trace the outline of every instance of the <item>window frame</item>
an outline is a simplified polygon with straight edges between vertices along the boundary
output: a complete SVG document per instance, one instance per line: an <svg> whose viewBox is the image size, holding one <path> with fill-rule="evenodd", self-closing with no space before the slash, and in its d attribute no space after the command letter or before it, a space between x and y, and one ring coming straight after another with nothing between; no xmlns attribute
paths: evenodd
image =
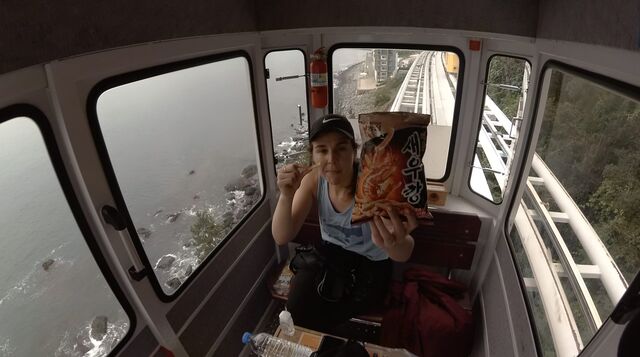
<svg viewBox="0 0 640 357"><path fill-rule="evenodd" d="M61 155L56 143L55 135L46 115L33 105L20 103L11 105L0 109L0 124L21 117L25 117L33 121L38 128L41 135L51 164L67 204L79 230L99 270L116 299L129 319L129 329L122 339L108 354L109 356L116 355L131 339L137 327L137 319L135 311L117 281L101 251L96 239L91 230L67 172Z"/></svg>
<svg viewBox="0 0 640 357"><path fill-rule="evenodd" d="M507 218L504 223L503 232L511 257L512 262L518 277L518 281L529 319L531 330L536 346L536 354L542 357L540 338L535 322L533 310L528 296L521 269L517 262L513 245L509 236L510 226L517 212L519 203L522 199L524 186L523 181L531 170L531 161L536 148L532 146L537 143L538 130L534 130L538 125L538 121L542 121L542 118L538 118L540 105L548 97L542 98L545 78L547 71L555 69L582 79L612 92L640 102L640 88L620 80L614 79L599 73L581 68L554 59L550 59L544 62L538 74L536 93L532 101L532 117L526 129L528 133L522 142L526 164L521 165L514 177L518 194L512 196L507 211ZM631 289L640 289L640 270L631 282L622 298L614 307L607 319L611 319L617 324L622 321L625 311L625 302L632 299L638 292ZM603 321L603 324L583 347L578 356L589 350L589 346L593 343L597 343L597 337L606 325Z"/></svg>
<svg viewBox="0 0 640 357"><path fill-rule="evenodd" d="M142 244L142 240L137 233L116 176L100 126L97 111L97 103L101 95L108 90L125 84L190 68L236 58L244 58L247 62L250 84L257 154L259 160L256 164L260 169L260 179L264 186L265 181L264 156L260 134L257 102L256 85L253 71L254 69L250 54L243 50L236 50L153 66L116 75L102 80L92 87L87 98L86 109L89 125L104 174L108 183L116 208L126 222L126 229L136 250L136 252L146 271L144 276L149 278L152 287L159 299L164 302L171 302L177 299L197 277L247 220L266 199L266 192L261 192L261 197L245 215L229 232L224 238L193 271L181 285L170 295L165 293Z"/></svg>
<svg viewBox="0 0 640 357"><path fill-rule="evenodd" d="M304 74L307 75L308 73L308 61L306 53L303 48L297 47L292 47L290 48L279 48L267 51L264 55L262 62L264 71L266 100L267 109L269 116L269 132L272 142L272 156L274 159L274 171L277 164L275 160L275 144L276 144L273 140L273 131L270 102L268 85L267 82L266 69L267 71L266 62L266 57L270 54L274 52L279 52L297 50L301 52L303 56L304 66ZM307 122L307 128L310 128L310 119L311 115L309 110L310 106L309 92L310 90L308 77L305 77L305 98L307 116L306 120Z"/></svg>
<svg viewBox="0 0 640 357"><path fill-rule="evenodd" d="M487 59L486 66L485 75L481 84L483 84L483 91L480 116L477 128L474 135L476 143L470 162L471 162L471 167L467 181L467 186L472 193L496 206L500 206L505 202L504 195L506 192L506 188L509 182L509 176L505 185L505 190L502 194L502 199L500 202L496 202L483 196L471 187L471 177L473 173L473 159L476 155L477 151L477 143L481 128L482 128L482 118L484 114L485 101L487 93L489 72L492 59L497 56L523 60L528 63L531 70L533 70L532 63L527 58L518 56L499 53L494 53ZM533 113L533 118L535 118L536 112ZM527 157L528 153L527 151L524 156ZM522 131L522 122L520 130ZM512 174L513 177L513 171L510 171ZM521 135L517 138L520 139ZM542 71L544 71L543 67Z"/></svg>
<svg viewBox="0 0 640 357"><path fill-rule="evenodd" d="M461 106L464 83L464 74L466 66L466 61L463 51L456 47L448 45L425 45L383 42L379 43L371 42L339 42L332 45L327 52L327 58L328 70L333 70L333 66L332 57L334 52L339 49L385 49L408 50L438 51L455 53L458 57L459 62L458 71L458 80L456 86L455 102L453 112L451 135L448 151L447 163L443 176L437 179L427 178L427 181L436 182L446 182L451 174L453 162L455 145L457 140L461 113ZM328 113L333 113L334 102L333 93L333 76L328 74L328 86L329 90L328 97Z"/></svg>

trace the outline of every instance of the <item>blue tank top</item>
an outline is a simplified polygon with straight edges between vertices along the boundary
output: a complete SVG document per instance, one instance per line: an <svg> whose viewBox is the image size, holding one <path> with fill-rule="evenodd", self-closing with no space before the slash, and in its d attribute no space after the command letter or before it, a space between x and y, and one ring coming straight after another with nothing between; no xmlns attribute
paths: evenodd
<svg viewBox="0 0 640 357"><path fill-rule="evenodd" d="M357 253L366 257L371 260L378 261L383 260L388 258L387 253L372 242L371 233L370 223L352 224L351 219L352 211L354 207L354 202L352 202L350 207L343 213L337 212L334 208L329 197L329 188L327 180L323 177L319 175L317 191L318 208L320 227L322 239L350 251Z"/></svg>

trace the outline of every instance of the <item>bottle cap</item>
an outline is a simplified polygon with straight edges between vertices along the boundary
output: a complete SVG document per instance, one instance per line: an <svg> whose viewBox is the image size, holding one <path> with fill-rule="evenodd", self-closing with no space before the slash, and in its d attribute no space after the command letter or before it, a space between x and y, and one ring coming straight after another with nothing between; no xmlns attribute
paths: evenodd
<svg viewBox="0 0 640 357"><path fill-rule="evenodd" d="M283 310L279 315L280 324L281 323L291 323L293 322L291 313L289 311L285 310Z"/></svg>
<svg viewBox="0 0 640 357"><path fill-rule="evenodd" d="M247 344L249 343L252 336L253 335L249 332L245 332L242 337L242 340L243 344Z"/></svg>

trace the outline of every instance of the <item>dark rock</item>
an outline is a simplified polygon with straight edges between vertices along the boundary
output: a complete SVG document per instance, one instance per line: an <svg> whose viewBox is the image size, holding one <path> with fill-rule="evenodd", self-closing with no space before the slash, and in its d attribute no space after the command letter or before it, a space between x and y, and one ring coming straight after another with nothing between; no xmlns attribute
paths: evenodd
<svg viewBox="0 0 640 357"><path fill-rule="evenodd" d="M227 192L232 191L241 190L251 185L250 181L245 178L241 177L227 183L224 188Z"/></svg>
<svg viewBox="0 0 640 357"><path fill-rule="evenodd" d="M246 204L247 207L249 208L253 207L258 200L259 200L259 196L258 195L255 195L247 197Z"/></svg>
<svg viewBox="0 0 640 357"><path fill-rule="evenodd" d="M180 278L174 277L170 279L165 283L169 288L170 288L174 290L178 288L181 284Z"/></svg>
<svg viewBox="0 0 640 357"><path fill-rule="evenodd" d="M193 271L193 267L192 265L188 265L184 272L184 276L187 277L191 275Z"/></svg>
<svg viewBox="0 0 640 357"><path fill-rule="evenodd" d="M291 148L290 150L293 152L299 152L303 149L305 148L306 144L302 142L296 142Z"/></svg>
<svg viewBox="0 0 640 357"><path fill-rule="evenodd" d="M172 223L176 221L178 217L183 213L181 212L177 212L172 214L167 215L167 221L168 223Z"/></svg>
<svg viewBox="0 0 640 357"><path fill-rule="evenodd" d="M96 316L92 322L91 327L91 337L96 340L102 340L106 334L107 332L107 322L108 320L106 316Z"/></svg>
<svg viewBox="0 0 640 357"><path fill-rule="evenodd" d="M161 213L164 211L161 209L160 209L156 211L153 216L156 217Z"/></svg>
<svg viewBox="0 0 640 357"><path fill-rule="evenodd" d="M190 170L188 174L188 175L192 175L195 174L195 170Z"/></svg>
<svg viewBox="0 0 640 357"><path fill-rule="evenodd" d="M192 239L188 240L188 241L184 243L183 247L187 248L192 247L196 245L196 241Z"/></svg>
<svg viewBox="0 0 640 357"><path fill-rule="evenodd" d="M235 193L233 192L227 192L225 195L225 199L228 200L234 200L235 198Z"/></svg>
<svg viewBox="0 0 640 357"><path fill-rule="evenodd" d="M196 193L193 197L194 200L196 200L200 199L200 196L197 194Z"/></svg>
<svg viewBox="0 0 640 357"><path fill-rule="evenodd" d="M252 186L245 188L245 194L249 196L255 195L258 191L256 187Z"/></svg>
<svg viewBox="0 0 640 357"><path fill-rule="evenodd" d="M174 262L176 260L176 256L175 256L171 254L168 254L162 257L157 261L155 269L166 269L170 267Z"/></svg>
<svg viewBox="0 0 640 357"><path fill-rule="evenodd" d="M241 174L242 176L243 177L248 179L249 178L257 174L257 166L253 164L251 165L249 165L243 169Z"/></svg>
<svg viewBox="0 0 640 357"><path fill-rule="evenodd" d="M225 226L228 226L232 224L234 219L234 216L232 212L230 211L226 211L221 217L222 224Z"/></svg>
<svg viewBox="0 0 640 357"><path fill-rule="evenodd" d="M83 332L82 332L77 335L75 340L75 344L73 347L73 354L71 355L76 355L83 356L93 348L93 345L88 335L87 335Z"/></svg>
<svg viewBox="0 0 640 357"><path fill-rule="evenodd" d="M235 215L235 220L238 221L242 220L247 213L248 213L249 209L247 208L242 208L238 210Z"/></svg>
<svg viewBox="0 0 640 357"><path fill-rule="evenodd" d="M148 229L143 227L136 229L137 234L144 239L147 239L153 233Z"/></svg>
<svg viewBox="0 0 640 357"><path fill-rule="evenodd" d="M43 271L48 271L55 261L53 260L55 259L48 259L42 263L42 268L45 270Z"/></svg>

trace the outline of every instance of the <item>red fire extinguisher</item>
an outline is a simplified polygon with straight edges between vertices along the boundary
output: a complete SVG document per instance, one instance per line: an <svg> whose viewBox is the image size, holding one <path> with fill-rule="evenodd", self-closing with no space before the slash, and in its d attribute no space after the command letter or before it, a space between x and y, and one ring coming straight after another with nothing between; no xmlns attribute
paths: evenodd
<svg viewBox="0 0 640 357"><path fill-rule="evenodd" d="M311 97L311 103L314 108L323 108L327 106L328 90L327 65L323 46L311 54L310 71Z"/></svg>

